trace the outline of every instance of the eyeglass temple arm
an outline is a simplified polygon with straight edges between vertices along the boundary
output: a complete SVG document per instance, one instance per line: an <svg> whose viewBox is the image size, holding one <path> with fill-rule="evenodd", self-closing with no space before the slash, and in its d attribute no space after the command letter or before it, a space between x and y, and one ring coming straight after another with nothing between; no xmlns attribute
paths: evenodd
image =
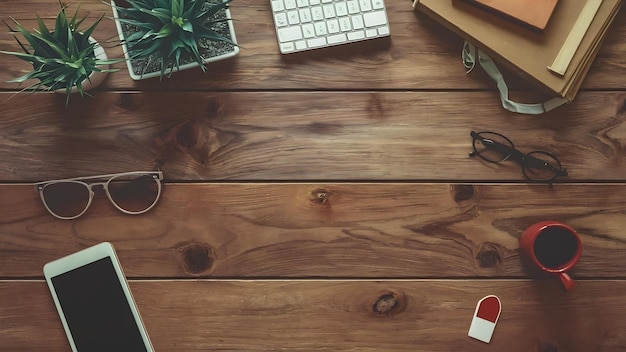
<svg viewBox="0 0 626 352"><path fill-rule="evenodd" d="M128 172L112 174L107 174L92 176L79 177L64 179L51 180L39 182L35 183L36 188L40 189L39 188L40 185L42 185L53 182L64 181L77 181L97 179L102 179L116 177L139 174L155 175L161 180L163 176L161 171L131 171L133 172Z"/></svg>

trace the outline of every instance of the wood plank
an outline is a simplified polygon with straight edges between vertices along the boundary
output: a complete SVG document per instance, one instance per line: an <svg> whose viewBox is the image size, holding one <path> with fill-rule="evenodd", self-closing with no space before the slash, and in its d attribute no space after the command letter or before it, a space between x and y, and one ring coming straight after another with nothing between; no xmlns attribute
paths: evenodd
<svg viewBox="0 0 626 352"><path fill-rule="evenodd" d="M164 93L102 93L94 98L78 99L67 109L63 95L39 94L35 105L32 96L24 95L13 97L0 106L0 166L0 181L31 181L160 168L169 180L419 180L524 181L520 166L514 162L491 166L467 155L473 149L469 131L491 130L507 135L522 152L545 150L557 155L565 168L569 169L568 181L607 180L623 181L626 174L626 129L624 123L626 96L623 92L583 92L576 102L538 118L528 118L506 112L497 105L498 98L491 92L302 92ZM1 101L9 94L0 95Z"/></svg>
<svg viewBox="0 0 626 352"><path fill-rule="evenodd" d="M297 55L283 56L279 54L268 1L240 0L231 3L237 36L241 44L241 53L234 59L208 65L208 72L203 75L199 69L175 74L171 79L161 81L154 79L143 82L135 82L130 79L123 64L118 65L122 70L110 76L103 89L179 90L238 89L397 89L494 89L494 84L479 70L467 76L459 58L462 47L462 40L425 16L414 12L409 1L388 1L387 6L391 24L391 39L376 42L368 41L347 47L340 47ZM622 10L611 30L584 85L584 89L625 89L626 83L620 78L626 76L626 70L621 59L626 56L624 41L626 34L626 10ZM12 15L31 29L35 24L31 19L35 11L48 18L53 17L59 7L56 1L43 0L14 3L0 2L0 12ZM6 81L24 74L28 69L27 63L6 55L0 65L0 89L16 90L16 86ZM94 17L111 10L99 0L80 1L83 9ZM113 21L105 20L93 36L102 41L116 37ZM18 46L12 36L5 31L0 34L0 50L17 50ZM513 89L534 89L517 79L507 77ZM109 57L123 57L120 46L109 49Z"/></svg>
<svg viewBox="0 0 626 352"><path fill-rule="evenodd" d="M161 200L153 210L141 216L128 216L117 211L103 195L97 196L87 214L73 221L59 220L47 213L31 185L0 185L0 278L42 277L42 266L49 261L103 241L111 241L116 248L128 276L146 278L193 277L248 278L281 277L377 278L508 277L544 277L520 257L518 239L524 229L536 222L549 219L559 220L569 224L580 232L584 247L582 259L572 272L573 278L623 278L626 271L626 235L623 230L626 226L626 184L562 184L551 189L544 185L502 184L498 185L383 183L240 184L218 183L211 184L167 183Z"/></svg>
<svg viewBox="0 0 626 352"><path fill-rule="evenodd" d="M461 281L433 280L397 281L204 281L130 282L131 288L156 351L276 351L415 352L482 351L486 350L520 352L545 351L620 351L626 348L626 309L623 304L624 281L584 281L571 292L565 292L552 281L484 280ZM53 352L70 350L44 281L25 282L1 281L0 286L0 302L12 302L0 306L0 350L19 352L42 350ZM501 316L489 346L466 336L477 301L488 294L498 294L503 306Z"/></svg>

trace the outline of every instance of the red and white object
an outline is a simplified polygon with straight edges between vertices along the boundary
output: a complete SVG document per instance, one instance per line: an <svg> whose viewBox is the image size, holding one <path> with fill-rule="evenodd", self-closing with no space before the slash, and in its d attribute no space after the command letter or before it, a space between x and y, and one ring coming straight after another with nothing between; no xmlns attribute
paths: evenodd
<svg viewBox="0 0 626 352"><path fill-rule="evenodd" d="M499 298L494 295L490 295L481 299L478 303L469 329L468 336L489 344L501 311L501 304Z"/></svg>

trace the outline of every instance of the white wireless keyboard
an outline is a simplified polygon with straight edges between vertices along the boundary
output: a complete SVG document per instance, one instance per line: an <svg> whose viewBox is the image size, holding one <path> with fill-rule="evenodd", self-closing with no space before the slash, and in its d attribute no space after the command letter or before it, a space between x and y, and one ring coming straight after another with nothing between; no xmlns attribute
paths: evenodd
<svg viewBox="0 0 626 352"><path fill-rule="evenodd" d="M390 32L386 9L383 0L271 0L271 4L280 51L284 54L354 42L375 38L389 36Z"/></svg>

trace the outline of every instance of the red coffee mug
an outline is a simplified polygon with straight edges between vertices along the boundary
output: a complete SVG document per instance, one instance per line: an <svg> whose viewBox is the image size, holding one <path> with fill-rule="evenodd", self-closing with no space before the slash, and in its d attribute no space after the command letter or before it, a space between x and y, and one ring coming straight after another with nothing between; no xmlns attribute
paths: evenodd
<svg viewBox="0 0 626 352"><path fill-rule="evenodd" d="M561 222L555 221L543 221L532 225L523 232L520 238L520 246L522 251L531 261L535 265L543 271L558 276L566 290L570 290L574 287L575 283L572 279L566 272L576 264L582 255L582 246L580 238L576 231L571 227Z"/></svg>

